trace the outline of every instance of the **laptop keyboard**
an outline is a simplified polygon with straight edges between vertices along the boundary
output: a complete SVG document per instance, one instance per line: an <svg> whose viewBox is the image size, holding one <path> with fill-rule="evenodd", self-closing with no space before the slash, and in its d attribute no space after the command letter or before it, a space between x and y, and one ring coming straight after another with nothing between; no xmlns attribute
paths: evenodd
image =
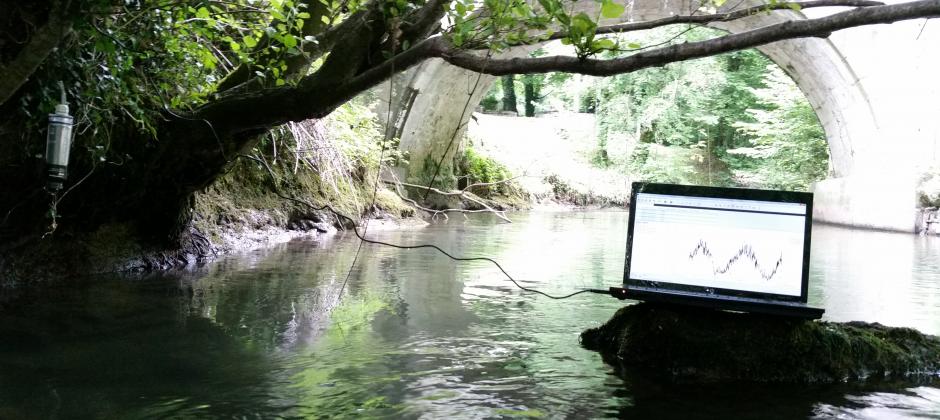
<svg viewBox="0 0 940 420"><path fill-rule="evenodd" d="M640 287L628 287L628 290L636 290L636 291L684 296L730 301L745 302L763 304L769 304L791 306L797 307L806 306L807 303L787 301L762 299L746 297L730 296L678 291Z"/></svg>

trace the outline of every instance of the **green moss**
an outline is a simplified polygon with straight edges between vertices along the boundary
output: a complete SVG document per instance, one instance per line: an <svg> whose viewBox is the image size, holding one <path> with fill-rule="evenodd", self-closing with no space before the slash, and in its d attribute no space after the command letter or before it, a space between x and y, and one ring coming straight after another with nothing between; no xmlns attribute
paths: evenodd
<svg viewBox="0 0 940 420"><path fill-rule="evenodd" d="M290 162L269 163L267 167L255 161L243 160L234 164L228 173L194 198L193 219L194 226L214 242L218 242L223 229L236 230L255 229L267 226L288 227L292 221L309 216L312 212L311 207L279 196L275 191L285 196L304 200L318 207L326 203L343 214L355 219L365 214L372 199L374 174L366 173L358 180L326 185L315 172L303 168L294 173ZM413 215L413 209L394 194L383 187L376 192L376 206L394 217L407 217Z"/></svg>
<svg viewBox="0 0 940 420"><path fill-rule="evenodd" d="M438 162L429 155L424 158L420 171L415 175L408 178L408 183L419 185L430 185L433 178L433 187L444 190L451 190L457 187L457 180L453 165L445 159L438 170Z"/></svg>
<svg viewBox="0 0 940 420"><path fill-rule="evenodd" d="M624 369L638 371L679 381L704 382L734 381L773 382L838 382L848 380L862 380L872 377L906 377L910 375L935 374L940 370L940 339L906 328L894 328L858 322L840 323L795 320L766 316L641 303L621 309L603 326L585 331L581 337L583 346L599 351L610 360L616 360Z"/></svg>
<svg viewBox="0 0 940 420"><path fill-rule="evenodd" d="M430 395L419 398L421 400L430 401L434 401L457 398L461 395L457 392L449 390L442 390Z"/></svg>
<svg viewBox="0 0 940 420"><path fill-rule="evenodd" d="M545 414L539 410L535 409L523 410L501 409L497 409L493 411L498 415L502 416L520 418L541 418L545 417Z"/></svg>

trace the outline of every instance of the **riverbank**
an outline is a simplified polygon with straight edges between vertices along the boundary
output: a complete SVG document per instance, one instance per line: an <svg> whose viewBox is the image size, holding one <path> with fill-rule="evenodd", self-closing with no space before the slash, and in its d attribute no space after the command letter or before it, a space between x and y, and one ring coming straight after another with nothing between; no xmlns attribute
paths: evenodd
<svg viewBox="0 0 940 420"><path fill-rule="evenodd" d="M284 164L260 164L246 159L235 162L228 173L192 198L182 231L174 241L162 241L141 237L131 225L119 223L104 224L93 231L60 230L43 236L34 235L6 245L0 252L0 287L16 287L30 283L55 281L73 277L115 272L143 272L191 266L204 263L223 255L267 247L297 238L312 238L334 234L340 230L350 229L368 218L370 230L420 226L427 224L416 216L414 209L385 188L379 188L371 209L373 189L368 181L348 183L325 183L317 173L309 170L293 171Z"/></svg>
<svg viewBox="0 0 940 420"><path fill-rule="evenodd" d="M193 266L205 263L224 255L268 247L295 239L324 237L360 225L367 220L370 231L422 227L435 218L433 213L416 208L384 185L375 190L369 181L375 175L361 174L354 182L328 183L311 170L293 171L288 165L246 160L235 162L228 173L192 197L187 219L177 240L161 243L139 237L132 225L119 223L105 224L90 232L62 230L43 236L25 237L0 249L0 287L13 288L29 283L48 282L80 276L117 272L146 272ZM460 211L494 211L499 212L529 210L566 211L603 208L611 203L577 191L555 177L546 180L554 187L548 194L533 194L514 187L509 194L495 194L483 197L467 193L468 198L455 198L451 207Z"/></svg>

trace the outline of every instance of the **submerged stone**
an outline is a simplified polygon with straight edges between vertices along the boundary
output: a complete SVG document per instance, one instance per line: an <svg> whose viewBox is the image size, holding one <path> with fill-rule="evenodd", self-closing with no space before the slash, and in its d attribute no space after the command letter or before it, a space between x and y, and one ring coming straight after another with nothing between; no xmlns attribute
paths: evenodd
<svg viewBox="0 0 940 420"><path fill-rule="evenodd" d="M940 338L923 334L913 329L888 327L875 323L854 322L840 323L791 319L762 315L647 303L641 303L622 308L604 325L584 331L580 336L583 347L602 353L607 361L625 370L683 382L722 382L726 381L827 383L890 377L937 376L940 372Z"/></svg>

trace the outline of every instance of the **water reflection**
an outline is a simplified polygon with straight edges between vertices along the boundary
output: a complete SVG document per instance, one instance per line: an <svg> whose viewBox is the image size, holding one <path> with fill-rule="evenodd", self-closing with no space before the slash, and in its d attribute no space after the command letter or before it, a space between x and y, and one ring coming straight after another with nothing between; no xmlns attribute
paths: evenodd
<svg viewBox="0 0 940 420"><path fill-rule="evenodd" d="M623 302L597 296L579 296L562 302L523 294L486 263L458 264L429 250L413 252L367 245L347 284L346 275L358 244L349 236L317 241L295 242L272 249L230 257L195 271L158 274L144 279L102 278L80 285L40 289L0 312L0 418L258 417L383 417L408 418L571 417L746 418L940 416L938 391L934 384L870 384L863 387L679 387L647 382L604 365L598 354L579 348L578 333L607 319ZM374 232L375 238L403 244L434 243L461 255L493 257L528 286L563 294L579 287L601 287L617 283L622 275L626 212L517 214L515 224L497 224L485 218L458 220L424 229ZM829 320L857 319L915 327L934 334L940 333L940 240L818 226L814 230L811 301L826 307Z"/></svg>
<svg viewBox="0 0 940 420"><path fill-rule="evenodd" d="M906 234L864 231L827 226L815 226L813 230L810 290L811 303L826 307L826 319L838 321L859 320L894 326L909 326L931 334L940 334L940 238L916 236Z"/></svg>

